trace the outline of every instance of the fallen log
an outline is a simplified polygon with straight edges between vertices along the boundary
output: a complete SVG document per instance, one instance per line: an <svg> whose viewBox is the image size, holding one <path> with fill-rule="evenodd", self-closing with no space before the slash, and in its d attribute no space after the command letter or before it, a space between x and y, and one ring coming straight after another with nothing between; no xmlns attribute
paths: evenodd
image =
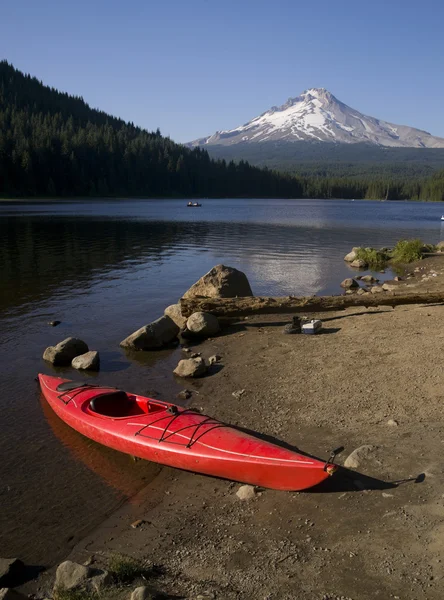
<svg viewBox="0 0 444 600"><path fill-rule="evenodd" d="M182 314L185 318L198 311L208 312L218 316L243 316L257 314L270 314L308 312L320 312L345 309L349 307L360 306L366 307L391 306L406 304L427 304L444 302L444 291L436 292L409 293L401 292L382 292L375 294L369 293L361 295L326 296L297 297L293 296L283 297L249 297L227 298L210 298L197 296L193 298L181 298L180 303Z"/></svg>

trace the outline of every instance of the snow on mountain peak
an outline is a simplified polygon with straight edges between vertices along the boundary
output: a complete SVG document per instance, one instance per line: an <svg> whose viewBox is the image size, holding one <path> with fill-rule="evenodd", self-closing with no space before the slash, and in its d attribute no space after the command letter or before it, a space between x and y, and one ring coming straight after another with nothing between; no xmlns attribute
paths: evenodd
<svg viewBox="0 0 444 600"><path fill-rule="evenodd" d="M289 142L306 140L345 143L371 143L384 146L427 147L444 147L444 139L431 136L426 132L405 126L394 125L365 115L342 103L325 88L310 88L280 106L275 106L243 125L231 130L219 131L211 136L191 142L189 146L214 145L231 145L239 143L255 143L269 141L280 141Z"/></svg>

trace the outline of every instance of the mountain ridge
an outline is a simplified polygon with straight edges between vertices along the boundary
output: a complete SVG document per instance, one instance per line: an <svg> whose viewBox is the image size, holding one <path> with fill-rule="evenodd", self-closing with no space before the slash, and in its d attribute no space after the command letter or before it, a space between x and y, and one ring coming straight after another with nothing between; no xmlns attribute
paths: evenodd
<svg viewBox="0 0 444 600"><path fill-rule="evenodd" d="M424 130L403 125L398 125L366 115L352 108L336 98L333 94L324 88L312 88L293 98L289 98L282 106L274 106L246 123L233 129L218 131L213 134L187 143L187 147L215 146L232 146L238 144L257 144L263 142L285 142L308 141L331 142L343 144L365 143L385 147L429 148L444 148L444 138L437 137Z"/></svg>

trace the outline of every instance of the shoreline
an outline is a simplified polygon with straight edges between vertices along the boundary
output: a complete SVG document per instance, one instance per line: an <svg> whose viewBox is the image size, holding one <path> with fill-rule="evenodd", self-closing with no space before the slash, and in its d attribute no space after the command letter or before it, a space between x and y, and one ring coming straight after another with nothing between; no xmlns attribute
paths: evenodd
<svg viewBox="0 0 444 600"><path fill-rule="evenodd" d="M79 562L92 561L93 566L106 566L107 557L115 551L148 559L164 566L164 573L153 583L160 591L195 599L198 594L228 600L254 598L287 599L303 599L343 597L368 600L377 596L437 600L441 595L444 565L437 559L444 545L441 539L443 469L439 463L444 419L441 415L441 393L444 383L444 371L441 366L440 328L444 315L444 305L414 305L380 309L351 308L340 312L312 315L323 320L324 332L315 336L281 334L292 315L265 315L238 321L220 335L194 346L206 357L216 353L222 356L220 372L185 384L196 391L189 404L201 406L207 414L284 441L323 459L333 447L346 446L337 463L342 464L351 451L365 444L372 447L356 472L347 470L329 480L323 489L297 493L258 490L253 500L242 502L235 495L240 484L162 467L160 474L146 487L75 546L69 558ZM398 286L444 289L444 257L431 257L408 266L414 277ZM47 591L53 568L35 582L22 587L28 593ZM240 398L233 397L233 391L245 389ZM130 525L139 519L143 521L135 530Z"/></svg>

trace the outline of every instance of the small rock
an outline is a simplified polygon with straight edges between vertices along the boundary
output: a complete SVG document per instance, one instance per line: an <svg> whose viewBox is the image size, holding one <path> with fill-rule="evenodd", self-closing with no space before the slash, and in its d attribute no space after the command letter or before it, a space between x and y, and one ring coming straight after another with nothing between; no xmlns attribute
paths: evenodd
<svg viewBox="0 0 444 600"><path fill-rule="evenodd" d="M146 522L142 519L139 519L130 524L131 528L136 529L145 523Z"/></svg>
<svg viewBox="0 0 444 600"><path fill-rule="evenodd" d="M16 578L20 577L20 576L24 569L24 563L20 559L14 558L0 558L0 586L15 585L16 583Z"/></svg>
<svg viewBox="0 0 444 600"><path fill-rule="evenodd" d="M90 351L86 353L76 357L73 359L71 364L73 368L80 370L91 370L98 371L100 367L100 357L98 351Z"/></svg>
<svg viewBox="0 0 444 600"><path fill-rule="evenodd" d="M181 390L177 395L177 398L184 400L188 400L192 395L192 391L191 391L187 389L183 389L185 390Z"/></svg>
<svg viewBox="0 0 444 600"><path fill-rule="evenodd" d="M212 365L217 363L220 362L220 361L222 357L219 355L214 355L210 357L209 357L208 361L209 365Z"/></svg>
<svg viewBox="0 0 444 600"><path fill-rule="evenodd" d="M8 588L3 588L1 589L0 590L0 600L27 600L29 596L24 596L24 595L12 589Z"/></svg>
<svg viewBox="0 0 444 600"><path fill-rule="evenodd" d="M199 353L195 352L193 352L190 354L190 358L197 358L201 356L201 355L200 351Z"/></svg>
<svg viewBox="0 0 444 600"><path fill-rule="evenodd" d="M372 294L377 294L382 293L384 292L384 288L381 286L376 286L372 287L371 290L370 290Z"/></svg>
<svg viewBox="0 0 444 600"><path fill-rule="evenodd" d="M196 336L208 337L213 335L220 331L220 326L217 317L216 317L210 313L204 312L196 312L189 317L186 323L186 327L187 331Z"/></svg>
<svg viewBox="0 0 444 600"><path fill-rule="evenodd" d="M355 288L359 288L359 284L358 283L355 279L351 278L347 278L341 282L340 286L343 288L348 289Z"/></svg>
<svg viewBox="0 0 444 600"><path fill-rule="evenodd" d="M353 247L352 251L345 256L344 259L347 262L353 262L357 257L357 251L361 248L359 247Z"/></svg>
<svg viewBox="0 0 444 600"><path fill-rule="evenodd" d="M254 498L256 494L255 488L253 486L249 485L243 485L237 490L236 495L240 500L250 500Z"/></svg>
<svg viewBox="0 0 444 600"><path fill-rule="evenodd" d="M49 322L48 321L48 325L55 327L56 326L60 324L62 322L58 320L54 320Z"/></svg>
<svg viewBox="0 0 444 600"><path fill-rule="evenodd" d="M184 347L183 346L182 351L186 353L191 353L191 349L188 347Z"/></svg>
<svg viewBox="0 0 444 600"><path fill-rule="evenodd" d="M212 592L205 592L198 594L195 598L195 600L214 600L216 599L216 595Z"/></svg>
<svg viewBox="0 0 444 600"><path fill-rule="evenodd" d="M350 263L350 266L356 268L366 268L368 267L368 263L365 260L361 259L356 259Z"/></svg>
<svg viewBox="0 0 444 600"><path fill-rule="evenodd" d="M376 448L370 445L364 445L357 448L348 456L344 462L344 467L354 469L359 467L363 462L367 460L372 453Z"/></svg>
<svg viewBox="0 0 444 600"><path fill-rule="evenodd" d="M71 561L65 561L58 566L56 573L56 578L54 586L54 592L58 589L72 590L75 589L83 589L87 591L98 591L102 588L112 584L112 577L108 572L100 569L95 569L91 567L87 567Z"/></svg>
<svg viewBox="0 0 444 600"><path fill-rule="evenodd" d="M238 390L233 392L232 395L234 397L238 399L245 393L245 389L241 389L243 390Z"/></svg>
<svg viewBox="0 0 444 600"><path fill-rule="evenodd" d="M403 278L399 276L395 276L394 279L394 281L398 282L403 281Z"/></svg>
<svg viewBox="0 0 444 600"><path fill-rule="evenodd" d="M397 420L391 419L387 421L387 425L393 427L397 427L399 424Z"/></svg>
<svg viewBox="0 0 444 600"><path fill-rule="evenodd" d="M153 600L154 597L148 587L144 586L141 586L137 588L132 592L130 600Z"/></svg>
<svg viewBox="0 0 444 600"><path fill-rule="evenodd" d="M387 492L382 492L382 497L387 498L389 498L393 497L393 494L385 493Z"/></svg>
<svg viewBox="0 0 444 600"><path fill-rule="evenodd" d="M198 357L196 358L184 359L180 360L177 366L174 370L174 374L175 374L181 377L198 377L203 375L207 372L207 367L203 358Z"/></svg>
<svg viewBox="0 0 444 600"><path fill-rule="evenodd" d="M361 288L356 291L357 296L358 295L361 295L369 293L368 291L362 288Z"/></svg>
<svg viewBox="0 0 444 600"><path fill-rule="evenodd" d="M386 282L384 284L383 282L382 289L385 291L393 291L398 289L398 285Z"/></svg>
<svg viewBox="0 0 444 600"><path fill-rule="evenodd" d="M43 359L46 360L56 366L70 365L72 360L77 356L86 353L89 349L86 343L78 338L69 337L56 345L48 347L43 354Z"/></svg>
<svg viewBox="0 0 444 600"><path fill-rule="evenodd" d="M375 278L371 275L365 275L361 277L361 280L367 283L374 283L379 281L379 280Z"/></svg>
<svg viewBox="0 0 444 600"><path fill-rule="evenodd" d="M379 272L382 274L386 273L385 272L385 270L380 270Z"/></svg>
<svg viewBox="0 0 444 600"><path fill-rule="evenodd" d="M179 332L179 328L173 320L168 316L164 315L158 319L134 332L120 343L120 346L126 348L134 350L146 350L159 348L173 341L177 336Z"/></svg>
<svg viewBox="0 0 444 600"><path fill-rule="evenodd" d="M357 293L358 292L354 289L347 289L345 292L346 295L352 295Z"/></svg>

